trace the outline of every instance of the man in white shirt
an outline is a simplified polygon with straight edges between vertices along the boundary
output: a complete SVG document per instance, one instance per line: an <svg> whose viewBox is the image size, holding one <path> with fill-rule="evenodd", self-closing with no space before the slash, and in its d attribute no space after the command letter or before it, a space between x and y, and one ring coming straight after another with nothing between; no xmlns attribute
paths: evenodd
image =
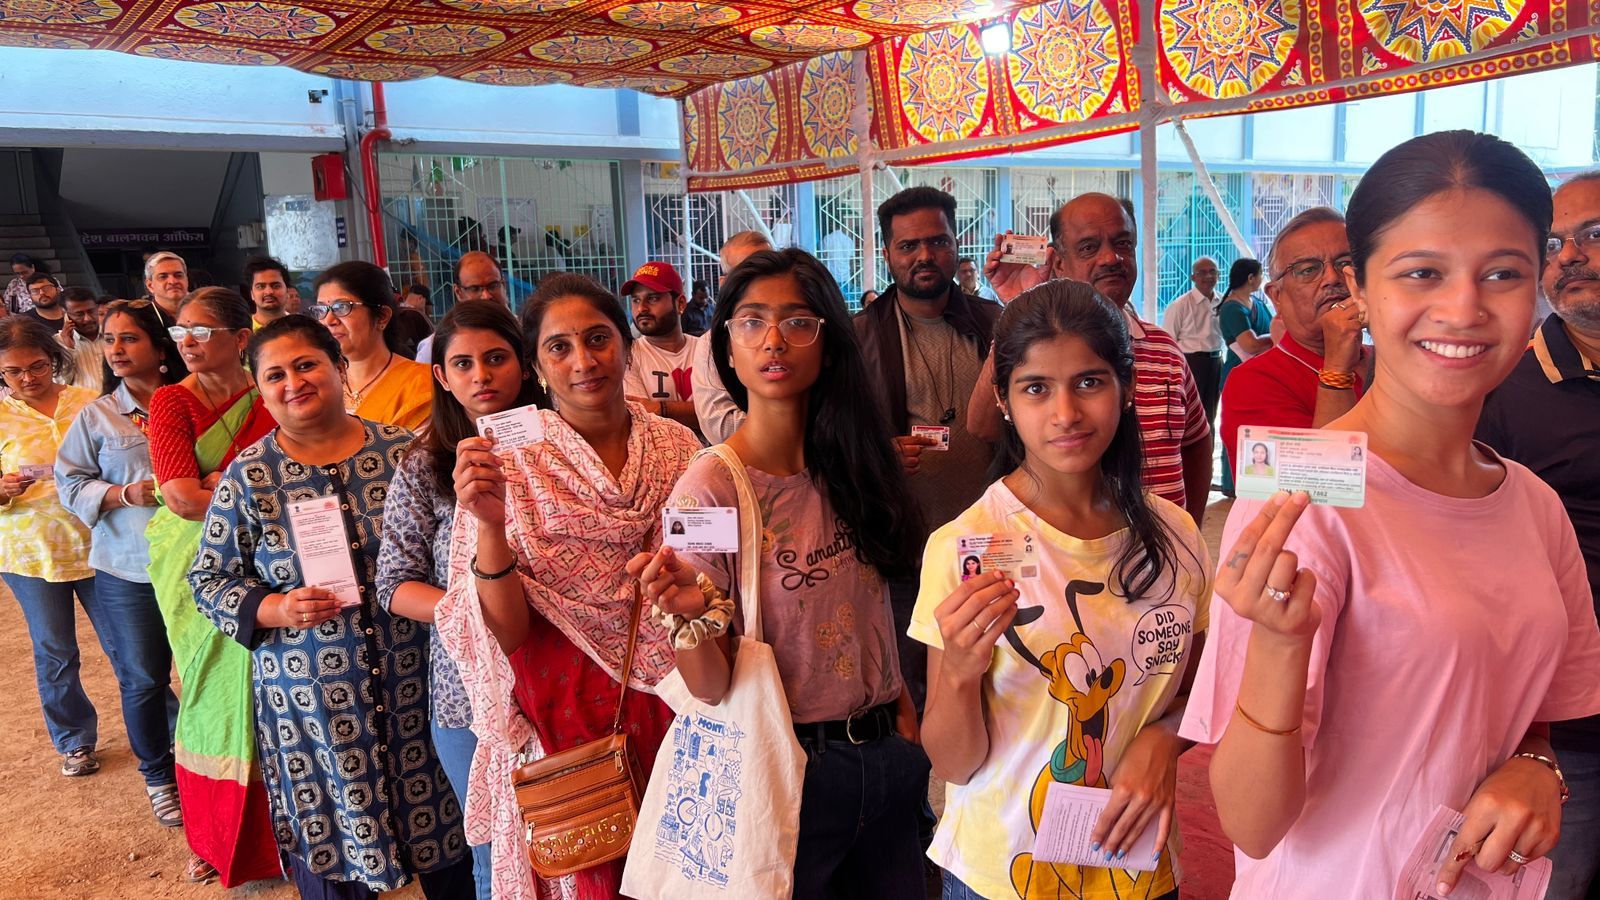
<svg viewBox="0 0 1600 900"><path fill-rule="evenodd" d="M746 415L731 398L711 357L711 337L709 333L700 340L692 371L693 399L702 435L707 442L713 444L725 442L743 422ZM775 249L765 236L755 231L743 231L730 236L719 250L720 273L725 277L752 253Z"/></svg>
<svg viewBox="0 0 1600 900"><path fill-rule="evenodd" d="M510 308L507 283L501 269L492 256L482 251L468 251L458 259L454 272L453 291L458 303L480 300L498 302ZM415 360L424 364L432 364L432 334L418 342Z"/></svg>
<svg viewBox="0 0 1600 900"><path fill-rule="evenodd" d="M1163 328L1172 335L1189 364L1197 385L1208 422L1215 426L1221 387L1221 373L1224 349L1217 311L1221 300L1215 293L1219 278L1219 266L1211 257L1203 256L1194 261L1191 271L1192 289L1168 305L1163 318Z"/></svg>
<svg viewBox="0 0 1600 900"><path fill-rule="evenodd" d="M681 278L673 266L663 261L650 261L639 267L622 289L622 294L628 298L634 324L641 337L633 343L629 368L625 377L625 392L629 399L645 404L659 415L676 420L699 432L699 423L692 398L693 389L691 378L696 350L701 339L684 333L681 326L681 316L687 304Z"/></svg>

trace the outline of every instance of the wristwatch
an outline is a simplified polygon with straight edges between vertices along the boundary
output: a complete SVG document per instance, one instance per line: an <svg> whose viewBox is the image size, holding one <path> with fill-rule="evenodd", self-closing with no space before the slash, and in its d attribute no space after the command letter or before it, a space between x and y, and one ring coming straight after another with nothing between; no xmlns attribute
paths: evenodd
<svg viewBox="0 0 1600 900"><path fill-rule="evenodd" d="M1561 768L1554 759L1534 752L1518 752L1512 758L1526 758L1540 763L1551 769L1555 774L1558 780L1560 792L1560 804L1565 805L1570 797L1570 791Z"/></svg>

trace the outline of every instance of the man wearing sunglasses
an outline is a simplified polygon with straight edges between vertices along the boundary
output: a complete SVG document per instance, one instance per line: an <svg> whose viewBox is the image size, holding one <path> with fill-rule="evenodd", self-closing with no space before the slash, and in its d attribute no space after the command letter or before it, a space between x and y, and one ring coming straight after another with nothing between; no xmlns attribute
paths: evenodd
<svg viewBox="0 0 1600 900"><path fill-rule="evenodd" d="M659 415L675 420L699 432L699 423L692 397L693 389L691 378L696 350L703 338L684 334L681 317L687 302L683 293L681 278L673 266L663 261L650 261L639 267L621 290L641 339L634 342L625 381L627 398L645 404Z"/></svg>

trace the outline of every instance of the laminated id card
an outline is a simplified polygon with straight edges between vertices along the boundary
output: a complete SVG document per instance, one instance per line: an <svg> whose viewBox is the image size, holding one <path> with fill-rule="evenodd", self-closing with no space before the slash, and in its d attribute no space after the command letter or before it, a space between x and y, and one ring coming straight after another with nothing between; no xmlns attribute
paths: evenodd
<svg viewBox="0 0 1600 900"><path fill-rule="evenodd" d="M495 450L500 453L544 440L543 424L537 406L529 405L479 417L477 423L479 436L495 440Z"/></svg>
<svg viewBox="0 0 1600 900"><path fill-rule="evenodd" d="M1364 505L1367 468L1367 434L1360 432L1254 426L1244 426L1239 429L1239 443L1235 453L1235 476L1237 497L1252 499L1268 499L1277 491L1306 492L1313 503L1341 507L1358 508Z"/></svg>
<svg viewBox="0 0 1600 900"><path fill-rule="evenodd" d="M1005 532L970 535L958 538L957 545L958 578L963 581L987 572L1000 571L1013 580L1031 580L1039 577L1039 549L1036 537L1030 532Z"/></svg>
<svg viewBox="0 0 1600 900"><path fill-rule="evenodd" d="M739 553L738 509L729 507L679 508L663 508L663 544L676 550L694 553Z"/></svg>
<svg viewBox="0 0 1600 900"><path fill-rule="evenodd" d="M1005 263L1041 266L1046 262L1048 240L1043 236L1013 235L1007 234L1002 239L1000 262Z"/></svg>

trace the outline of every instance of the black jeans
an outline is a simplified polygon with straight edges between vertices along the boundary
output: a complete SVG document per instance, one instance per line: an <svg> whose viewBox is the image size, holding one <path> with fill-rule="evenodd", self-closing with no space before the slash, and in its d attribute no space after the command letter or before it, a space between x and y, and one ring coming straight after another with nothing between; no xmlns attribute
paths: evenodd
<svg viewBox="0 0 1600 900"><path fill-rule="evenodd" d="M797 900L924 900L923 845L919 837L919 816L927 797L930 763L921 748L894 734L859 746L842 741L800 740L807 757L803 789L793 897Z"/></svg>
<svg viewBox="0 0 1600 900"><path fill-rule="evenodd" d="M1221 380L1223 361L1223 355L1216 353L1184 353L1185 358L1189 365L1197 386L1208 423L1215 427L1222 385Z"/></svg>

